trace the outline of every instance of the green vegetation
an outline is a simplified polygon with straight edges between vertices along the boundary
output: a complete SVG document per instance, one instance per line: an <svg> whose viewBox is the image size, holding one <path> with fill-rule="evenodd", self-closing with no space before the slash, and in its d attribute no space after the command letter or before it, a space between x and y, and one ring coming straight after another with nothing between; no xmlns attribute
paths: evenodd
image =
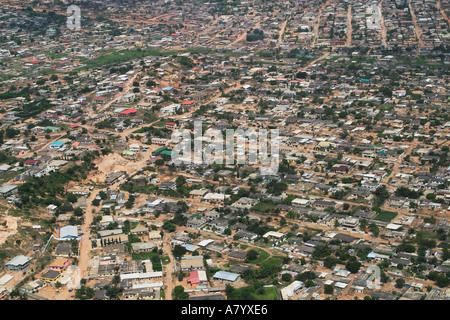
<svg viewBox="0 0 450 320"><path fill-rule="evenodd" d="M246 262L255 264L259 264L265 260L269 257L269 253L266 252L266 251L259 249L255 250L252 250L254 251L258 254L257 255L256 259L252 259L252 260L248 258L247 257ZM252 258L251 254L250 257L251 258ZM251 250L248 252L253 251Z"/></svg>
<svg viewBox="0 0 450 320"><path fill-rule="evenodd" d="M382 211L373 219L380 221L382 221L389 222L397 216L397 213L388 211Z"/></svg>
<svg viewBox="0 0 450 320"><path fill-rule="evenodd" d="M256 205L252 207L253 212L254 211L266 213L274 212L276 205L274 202L270 201L263 201L256 204Z"/></svg>
<svg viewBox="0 0 450 320"><path fill-rule="evenodd" d="M254 286L250 286L239 288L234 288L228 284L226 287L227 300L277 300L277 293L275 287Z"/></svg>
<svg viewBox="0 0 450 320"><path fill-rule="evenodd" d="M162 271L162 262L161 264L162 256L159 254L162 252L158 252L156 248L149 252L132 253L131 255L133 260L151 260L152 264L152 267L154 271Z"/></svg>

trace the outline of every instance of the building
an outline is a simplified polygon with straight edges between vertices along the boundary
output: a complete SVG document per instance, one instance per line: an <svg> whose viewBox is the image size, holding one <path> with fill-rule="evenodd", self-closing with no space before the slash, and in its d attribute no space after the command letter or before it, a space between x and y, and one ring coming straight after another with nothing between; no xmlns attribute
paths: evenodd
<svg viewBox="0 0 450 320"><path fill-rule="evenodd" d="M53 270L49 270L43 274L41 279L48 283L55 283L59 281L61 277L61 273L59 271Z"/></svg>
<svg viewBox="0 0 450 320"><path fill-rule="evenodd" d="M23 271L28 269L30 264L30 261L33 259L30 257L28 257L21 255L15 257L5 264L5 266L8 270L13 271Z"/></svg>
<svg viewBox="0 0 450 320"><path fill-rule="evenodd" d="M195 271L191 271L189 277L187 278L187 282L193 286L202 285L200 286L209 284L208 283L207 275L205 270L193 270Z"/></svg>
<svg viewBox="0 0 450 320"><path fill-rule="evenodd" d="M181 271L185 271L202 270L205 268L203 260L203 256L199 255L200 256L190 256L182 257L180 263L180 265Z"/></svg>
<svg viewBox="0 0 450 320"><path fill-rule="evenodd" d="M78 239L78 230L77 226L69 226L71 225L60 228L60 235L59 240L67 240Z"/></svg>
<svg viewBox="0 0 450 320"><path fill-rule="evenodd" d="M286 287L281 289L281 293L282 297L283 300L287 300L291 297L292 297L296 294L298 294L303 286L303 282L297 280L293 282Z"/></svg>
<svg viewBox="0 0 450 320"><path fill-rule="evenodd" d="M49 266L50 269L53 270L59 271L63 270L69 265L70 261L70 260L63 258L58 258L54 260Z"/></svg>
<svg viewBox="0 0 450 320"><path fill-rule="evenodd" d="M18 185L6 184L0 187L0 196L6 197L12 195L10 194L14 194L18 192Z"/></svg>
<svg viewBox="0 0 450 320"><path fill-rule="evenodd" d="M233 282L237 281L240 277L240 275L235 273L224 271L218 271L213 275L213 279L216 280L227 282Z"/></svg>
<svg viewBox="0 0 450 320"><path fill-rule="evenodd" d="M52 150L62 150L64 146L64 142L62 141L56 141L51 144L50 143L49 149Z"/></svg>
<svg viewBox="0 0 450 320"><path fill-rule="evenodd" d="M232 259L240 261L245 261L247 257L247 252L243 251L239 251L235 250L229 253L229 258Z"/></svg>
<svg viewBox="0 0 450 320"><path fill-rule="evenodd" d="M147 242L140 242L136 243L133 243L131 244L133 252L139 253L140 252L147 252L151 251L155 248L158 247L153 243Z"/></svg>

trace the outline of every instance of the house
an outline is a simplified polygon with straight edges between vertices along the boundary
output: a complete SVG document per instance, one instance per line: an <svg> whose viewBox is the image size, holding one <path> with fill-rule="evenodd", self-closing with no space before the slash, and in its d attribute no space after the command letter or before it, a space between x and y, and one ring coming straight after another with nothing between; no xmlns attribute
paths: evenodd
<svg viewBox="0 0 450 320"><path fill-rule="evenodd" d="M255 233L243 230L242 230L238 232L233 236L236 237L238 239L244 239L250 241L255 239L259 236Z"/></svg>
<svg viewBox="0 0 450 320"><path fill-rule="evenodd" d="M60 235L58 239L61 240L67 240L78 239L78 230L77 226L69 226L71 225L60 228Z"/></svg>
<svg viewBox="0 0 450 320"><path fill-rule="evenodd" d="M208 203L215 204L223 204L225 200L225 199L230 197L230 195L221 194L217 193L207 193L203 198L204 201Z"/></svg>
<svg viewBox="0 0 450 320"><path fill-rule="evenodd" d="M149 230L148 231L148 227L141 225L137 225L135 228L130 230L130 233L133 234L140 235L147 234Z"/></svg>
<svg viewBox="0 0 450 320"><path fill-rule="evenodd" d="M57 258L51 263L50 263L49 267L51 270L55 270L59 271L64 270L69 264L70 262L71 261L65 258Z"/></svg>
<svg viewBox="0 0 450 320"><path fill-rule="evenodd" d="M206 220L206 219L197 215L195 215L193 216L187 220L186 225L186 226L190 228L199 229L205 225L207 221Z"/></svg>
<svg viewBox="0 0 450 320"><path fill-rule="evenodd" d="M0 196L6 197L12 194L14 194L18 192L18 185L8 184L6 184L0 187Z"/></svg>
<svg viewBox="0 0 450 320"><path fill-rule="evenodd" d="M240 275L235 273L224 271L218 271L213 275L213 279L216 280L218 280L224 282L233 282L237 281L240 277Z"/></svg>
<svg viewBox="0 0 450 320"><path fill-rule="evenodd" d="M228 255L230 259L232 259L240 261L245 261L247 256L247 252L243 251L233 250L235 251L230 252L229 255Z"/></svg>
<svg viewBox="0 0 450 320"><path fill-rule="evenodd" d="M107 175L105 180L105 184L110 185L111 185L117 182L121 179L127 175L128 174L124 171L117 171L119 172L114 172L109 175Z"/></svg>
<svg viewBox="0 0 450 320"><path fill-rule="evenodd" d="M131 245L133 252L139 253L142 252L149 252L153 250L153 249L157 247L154 243L146 242L139 242L135 243L132 243Z"/></svg>
<svg viewBox="0 0 450 320"><path fill-rule="evenodd" d="M221 232L224 232L226 228L227 230L228 225L228 221L226 219L220 218L216 218L214 219L208 223L214 230L214 228L217 230Z"/></svg>
<svg viewBox="0 0 450 320"><path fill-rule="evenodd" d="M52 150L63 150L64 148L64 144L66 144L62 141L56 141L51 144L50 143L49 149Z"/></svg>
<svg viewBox="0 0 450 320"><path fill-rule="evenodd" d="M305 207L310 205L311 203L311 201L307 199L303 199L297 198L293 200L292 201L292 206L297 207Z"/></svg>
<svg viewBox="0 0 450 320"><path fill-rule="evenodd" d="M162 182L158 187L159 190L176 190L176 184L175 182L167 181L166 182Z"/></svg>
<svg viewBox="0 0 450 320"><path fill-rule="evenodd" d="M203 256L199 255L200 256L190 256L182 257L180 261L180 265L181 271L183 271L204 270L205 268L203 260Z"/></svg>
<svg viewBox="0 0 450 320"><path fill-rule="evenodd" d="M15 257L6 263L5 266L8 270L13 271L24 271L28 269L30 264L30 261L33 259L30 257L28 257L21 255Z"/></svg>
<svg viewBox="0 0 450 320"><path fill-rule="evenodd" d="M177 126L178 125L174 122L168 122L165 124L165 128L169 129L170 130L174 130Z"/></svg>
<svg viewBox="0 0 450 320"><path fill-rule="evenodd" d="M53 283L53 284L59 281L61 277L61 273L59 271L53 270L49 270L42 275L42 280L49 283Z"/></svg>
<svg viewBox="0 0 450 320"><path fill-rule="evenodd" d="M60 257L69 257L73 254L72 250L72 246L71 243L58 243L58 244L55 251L55 256Z"/></svg>
<svg viewBox="0 0 450 320"><path fill-rule="evenodd" d="M137 110L135 109L127 109L125 110L124 110L120 112L119 113L119 118L130 118L128 117L136 116L137 114Z"/></svg>
<svg viewBox="0 0 450 320"><path fill-rule="evenodd" d="M207 275L205 270L193 270L195 271L191 271L189 277L187 278L187 282L193 286L199 285L202 286L207 285L208 283Z"/></svg>
<svg viewBox="0 0 450 320"><path fill-rule="evenodd" d="M184 99L181 104L183 108L187 108L194 107L196 104L195 100Z"/></svg>
<svg viewBox="0 0 450 320"><path fill-rule="evenodd" d="M285 300L289 300L289 298L295 296L293 295L298 294L303 286L303 282L298 280L297 280L293 282L286 287L282 288L281 291L282 299Z"/></svg>
<svg viewBox="0 0 450 320"><path fill-rule="evenodd" d="M161 242L161 233L158 231L150 231L148 234L149 243L150 242L152 242L157 244Z"/></svg>
<svg viewBox="0 0 450 320"><path fill-rule="evenodd" d="M269 240L277 241L282 240L285 236L285 234L273 231L269 231L263 235L263 238L265 238Z"/></svg>

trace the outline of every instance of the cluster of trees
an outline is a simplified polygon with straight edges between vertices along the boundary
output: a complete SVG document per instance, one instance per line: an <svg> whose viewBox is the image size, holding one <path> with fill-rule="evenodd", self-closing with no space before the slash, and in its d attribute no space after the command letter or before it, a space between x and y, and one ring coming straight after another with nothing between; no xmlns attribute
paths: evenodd
<svg viewBox="0 0 450 320"><path fill-rule="evenodd" d="M246 41L251 42L255 41L262 40L265 38L264 31L259 29L255 29L247 33L246 37Z"/></svg>
<svg viewBox="0 0 450 320"><path fill-rule="evenodd" d="M395 191L395 195L399 197L406 197L412 199L417 199L424 193L420 191L415 191L403 186L401 187L400 187Z"/></svg>

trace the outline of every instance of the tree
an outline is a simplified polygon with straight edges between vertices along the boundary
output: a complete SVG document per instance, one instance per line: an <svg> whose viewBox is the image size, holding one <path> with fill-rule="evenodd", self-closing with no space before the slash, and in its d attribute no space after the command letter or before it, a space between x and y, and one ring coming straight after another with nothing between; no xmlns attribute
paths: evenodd
<svg viewBox="0 0 450 320"><path fill-rule="evenodd" d="M375 223L371 223L369 226L370 231L372 232L375 237L377 237L378 236L380 231L379 232L379 228Z"/></svg>
<svg viewBox="0 0 450 320"><path fill-rule="evenodd" d="M257 251L253 249L252 249L247 252L247 258L250 262L251 261L258 259L259 256Z"/></svg>
<svg viewBox="0 0 450 320"><path fill-rule="evenodd" d="M324 265L325 267L330 269L334 268L334 267L336 264L336 259L332 257L328 256L330 257L326 257L324 261Z"/></svg>
<svg viewBox="0 0 450 320"><path fill-rule="evenodd" d="M436 285L437 285L441 288L442 288L446 287L450 285L450 278L448 277L444 274L438 274L436 277Z"/></svg>
<svg viewBox="0 0 450 320"><path fill-rule="evenodd" d="M175 245L174 250L173 248L173 253L174 257L179 258L184 255L187 251L185 247L179 245Z"/></svg>
<svg viewBox="0 0 450 320"><path fill-rule="evenodd" d="M174 232L176 230L176 226L171 222L170 221L166 221L163 225L162 228L168 231L169 232Z"/></svg>
<svg viewBox="0 0 450 320"><path fill-rule="evenodd" d="M403 278L399 278L395 280L397 281L396 282L395 287L400 289L404 287L405 283L405 280Z"/></svg>
<svg viewBox="0 0 450 320"><path fill-rule="evenodd" d="M178 189L185 185L186 183L186 178L184 176L180 175L178 177L177 175L176 181L176 185L177 189Z"/></svg>
<svg viewBox="0 0 450 320"><path fill-rule="evenodd" d="M350 271L352 273L357 273L359 271L361 264L361 263L357 261L348 261L346 264L346 270Z"/></svg>
<svg viewBox="0 0 450 320"><path fill-rule="evenodd" d="M182 286L176 286L173 291L173 299L176 300L188 300L189 298L189 294L184 291L184 287Z"/></svg>
<svg viewBox="0 0 450 320"><path fill-rule="evenodd" d="M329 295L333 294L334 290L332 286L330 285L325 285L324 288L324 293Z"/></svg>
<svg viewBox="0 0 450 320"><path fill-rule="evenodd" d="M288 282L292 280L292 276L288 273L284 273L281 278L283 281Z"/></svg>
<svg viewBox="0 0 450 320"><path fill-rule="evenodd" d="M74 211L74 215L78 217L82 216L83 214L83 210L80 208L75 208Z"/></svg>

